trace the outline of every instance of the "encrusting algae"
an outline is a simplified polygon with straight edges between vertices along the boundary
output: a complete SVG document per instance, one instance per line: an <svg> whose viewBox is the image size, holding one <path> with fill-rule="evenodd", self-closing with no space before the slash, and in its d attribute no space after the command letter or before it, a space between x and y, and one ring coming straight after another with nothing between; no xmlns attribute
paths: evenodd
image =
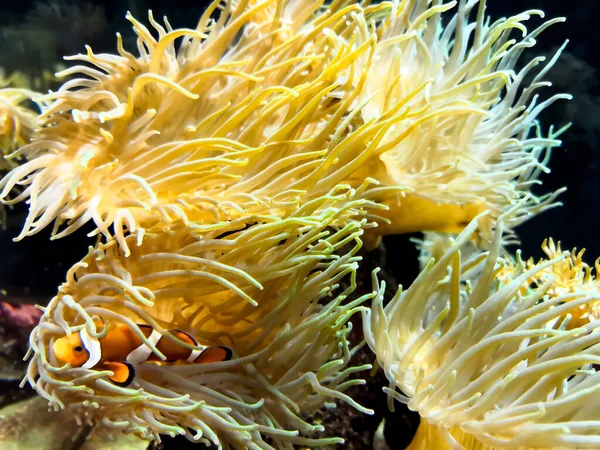
<svg viewBox="0 0 600 450"><path fill-rule="evenodd" d="M593 311L600 298L597 285L587 266L572 254L554 248L548 252L549 258L534 264L500 256L503 227L501 216L490 251L463 258L461 253L478 226L479 216L458 236L440 260L431 260L408 290L399 291L386 307L382 303L385 284L375 282L377 294L372 309L364 314L365 335L390 383L388 396L406 404L421 415L421 425L409 449L465 449L596 448L600 445L600 424L595 400L600 388L597 366L600 362L600 321L595 313L587 314L584 321L581 311ZM569 289L562 288L564 269L569 266ZM584 272L584 277L571 275Z"/></svg>

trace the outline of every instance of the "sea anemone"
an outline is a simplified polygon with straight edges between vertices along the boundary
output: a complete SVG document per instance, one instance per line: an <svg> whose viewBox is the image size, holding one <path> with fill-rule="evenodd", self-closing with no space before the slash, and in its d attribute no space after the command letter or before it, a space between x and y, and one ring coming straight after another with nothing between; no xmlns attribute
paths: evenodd
<svg viewBox="0 0 600 450"><path fill-rule="evenodd" d="M445 28L441 26L442 15L457 3L391 1L373 5L342 1L323 6L321 0L213 2L194 29L172 29L149 18L156 35L128 14L138 38L138 57L126 51L118 37L118 55L92 53L66 58L85 62L61 72L76 77L43 98L42 129L39 139L19 150L29 161L0 180L0 199L9 204L29 198L30 212L18 240L54 223L53 237L63 237L91 221L106 238L170 227L177 220L209 228L244 215L265 213L284 218L306 201L325 194L341 181L365 190L365 196L387 206L369 240L374 246L380 235L416 231L459 232L477 213L491 210L477 236L487 243L496 217L526 196L530 201L506 223L509 230L534 214L556 204L556 193L540 196L527 195L546 165L551 149L559 145L560 130L543 133L536 119L548 105L569 95L556 95L539 103L536 91L550 83L542 81L560 54L560 50L536 75L534 69L545 58L537 57L517 71L520 56L545 28L563 19L550 20L528 33L524 23L540 11L531 11L489 24L484 15L485 1L460 1L457 12ZM9 200L10 190L19 183L26 186L22 193ZM521 41L510 37L515 29L524 33ZM475 23L467 19L477 9Z"/></svg>
<svg viewBox="0 0 600 450"><path fill-rule="evenodd" d="M18 162L14 160L8 160L4 158L16 149L25 144L29 143L33 136L36 128L36 119L37 113L25 104L38 94L28 89L8 86L13 84L15 77L4 78L4 74L0 71L0 171L6 171L16 167ZM0 204L0 227L6 223L6 212L4 206Z"/></svg>
<svg viewBox="0 0 600 450"><path fill-rule="evenodd" d="M412 238L411 240L415 245L419 253L419 264L420 270L424 269L429 263L431 259L439 260L443 257L445 253L451 249L454 245L454 241L449 238L449 234L441 232L424 232L420 238ZM474 242L470 242L461 249L461 254L464 259L468 259L475 253L481 251L477 247ZM453 232L450 236L454 236Z"/></svg>
<svg viewBox="0 0 600 450"><path fill-rule="evenodd" d="M566 296L578 294L587 293L594 295L600 292L600 281L596 278L600 268L600 259L596 260L593 268L582 259L586 249L579 250L562 251L560 242L556 243L551 239L546 239L541 246L547 257L536 263L530 258L526 263L519 261L515 264L506 264L504 271L509 273L513 271L516 265L524 265L529 271L548 259L555 259L562 255L562 259L543 270L537 271L533 277L526 282L529 284L534 283L541 285L551 276L552 284L546 294L551 297ZM569 312L571 317L567 327L572 328L580 327L600 318L600 302L593 301L584 304Z"/></svg>
<svg viewBox="0 0 600 450"><path fill-rule="evenodd" d="M380 235L421 231L459 232L480 212L490 210L477 234L487 243L491 238L493 226L497 217L528 195L529 201L505 223L508 231L532 215L557 204L554 193L537 197L530 195L531 186L538 183L538 174L546 171L550 150L560 144L558 137L565 128L544 133L536 120L541 112L558 99L569 99L569 95L555 95L543 101L538 100L538 89L551 85L543 79L561 53L562 48L536 74L536 68L546 58L536 57L519 69L521 53L534 45L539 34L551 25L565 20L561 18L546 21L531 32L525 26L532 16L543 16L542 11L530 11L490 23L485 14L486 0L463 0L446 3L418 0L392 3L393 11L377 29L378 41L359 100L363 106L358 117L365 123L387 122L387 132L381 141L376 154L355 176L360 179L367 175L377 179L384 186L402 186L403 192L385 192L379 199L391 208L382 215L390 221L371 231L373 244ZM452 17L445 14L458 4L458 9ZM512 36L517 30L522 33L521 39Z"/></svg>
<svg viewBox="0 0 600 450"><path fill-rule="evenodd" d="M366 6L336 2L321 10L321 1L288 1L238 2L217 0L208 7L195 29L172 29L166 20L164 27L149 17L156 35L128 14L138 38L138 57L126 51L118 35L118 55L92 53L67 58L89 64L73 66L59 74L76 76L43 98L40 137L17 152L29 160L0 180L0 198L7 204L29 199L29 213L19 238L36 233L54 221L53 238L65 236L92 220L98 232L110 239L113 234L122 242L127 231L142 237L146 230L167 229L177 221L207 230L240 217L261 213L285 218L307 201L325 195L358 168L370 152L364 150L379 128L354 133L345 116L358 95L350 84L364 82L367 72L356 73L355 62L373 52L375 36L356 46L352 38L359 26L390 11L390 4ZM18 184L26 185L22 193L9 200L10 191ZM358 190L364 181L354 184Z"/></svg>
<svg viewBox="0 0 600 450"><path fill-rule="evenodd" d="M140 246L132 245L129 258L115 241L92 248L86 257L72 268L31 335L32 356L27 375L30 384L56 408L71 408L82 421L96 423L112 431L121 430L160 440L160 434L184 435L190 440L227 448L252 449L293 449L293 444L312 445L342 442L337 438L310 439L310 434L324 429L298 417L322 407L330 399L343 399L364 412L369 412L343 393L345 389L362 381L345 379L354 372L371 367L347 367L353 352L346 337L350 329L348 320L368 297L342 302L353 290L362 225L351 221L339 230L330 227L344 216L357 214L350 209L361 205L333 198L307 203L299 214L283 220L258 216L235 220L219 231L200 232L181 225L146 237ZM166 336L173 329L185 331L207 345L226 345L234 351L233 360L206 364L147 362L136 365L134 383L123 388L106 379L110 371L59 364L54 348L56 340L84 329L93 337L99 334L95 319L127 324L161 357L154 345L145 339L136 323L148 325Z"/></svg>
<svg viewBox="0 0 600 450"><path fill-rule="evenodd" d="M375 281L377 296L370 311L363 315L366 338L390 382L388 397L405 403L421 415L421 423L410 449L598 448L600 444L600 425L596 400L600 387L600 376L596 370L600 361L600 322L596 314L588 314L583 321L581 310L590 311L600 298L600 292L588 269L574 253L562 253L556 248L549 252L549 258L533 264L500 256L504 217L499 219L490 251L464 259L462 252L481 220L479 215L456 239L439 261L431 260L409 289L399 291L384 309L382 301L385 284ZM560 275L565 267L570 267L569 290L563 289ZM581 278L575 275L580 271L586 275Z"/></svg>

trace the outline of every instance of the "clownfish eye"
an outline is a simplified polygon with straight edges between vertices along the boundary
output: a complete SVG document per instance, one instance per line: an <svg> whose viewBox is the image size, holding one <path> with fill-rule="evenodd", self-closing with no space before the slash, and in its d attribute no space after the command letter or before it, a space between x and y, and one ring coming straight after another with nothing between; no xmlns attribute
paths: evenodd
<svg viewBox="0 0 600 450"><path fill-rule="evenodd" d="M74 349L75 352L79 353L83 351L83 347L81 346L76 346Z"/></svg>

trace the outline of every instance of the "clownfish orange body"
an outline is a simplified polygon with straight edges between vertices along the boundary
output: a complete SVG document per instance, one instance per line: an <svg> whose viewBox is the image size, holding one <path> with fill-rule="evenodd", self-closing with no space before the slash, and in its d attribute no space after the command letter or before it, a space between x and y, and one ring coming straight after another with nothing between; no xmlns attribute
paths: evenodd
<svg viewBox="0 0 600 450"><path fill-rule="evenodd" d="M56 340L53 346L53 351L58 361L64 364L69 364L73 367L94 368L113 371L113 375L109 377L112 382L120 386L128 386L133 380L135 376L135 365L148 361L162 361L140 337L127 325L120 323L111 323L105 335L99 338L94 338L84 329L77 333L62 337ZM181 341L198 348L193 349L183 346L174 340L164 336L159 332L148 325L137 325L146 337L166 358L164 362L171 363L181 361L197 364L225 361L231 359L233 352L226 346L206 346L200 345L187 333L177 330L170 330L169 333Z"/></svg>

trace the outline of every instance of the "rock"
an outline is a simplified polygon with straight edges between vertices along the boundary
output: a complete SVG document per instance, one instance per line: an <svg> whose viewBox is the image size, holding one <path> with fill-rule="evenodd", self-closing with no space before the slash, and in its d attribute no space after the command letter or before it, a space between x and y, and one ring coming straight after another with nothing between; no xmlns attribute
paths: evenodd
<svg viewBox="0 0 600 450"><path fill-rule="evenodd" d="M79 428L72 416L66 411L56 412L48 410L47 402L39 396L0 409L0 439L4 450L70 450L77 437Z"/></svg>
<svg viewBox="0 0 600 450"><path fill-rule="evenodd" d="M385 425L385 419L382 420L375 433L373 440L373 450L391 450L386 441L384 433Z"/></svg>
<svg viewBox="0 0 600 450"><path fill-rule="evenodd" d="M149 446L149 442L133 435L128 435L122 434L115 436L113 440L107 440L106 434L97 432L95 428L91 432L79 450L146 450Z"/></svg>
<svg viewBox="0 0 600 450"><path fill-rule="evenodd" d="M66 410L56 412L48 410L47 402L39 396L0 409L0 439L2 450L145 450L148 446L149 442L130 435L121 435L115 436L114 440L108 440L105 434L99 433L89 427L78 426L70 411Z"/></svg>

